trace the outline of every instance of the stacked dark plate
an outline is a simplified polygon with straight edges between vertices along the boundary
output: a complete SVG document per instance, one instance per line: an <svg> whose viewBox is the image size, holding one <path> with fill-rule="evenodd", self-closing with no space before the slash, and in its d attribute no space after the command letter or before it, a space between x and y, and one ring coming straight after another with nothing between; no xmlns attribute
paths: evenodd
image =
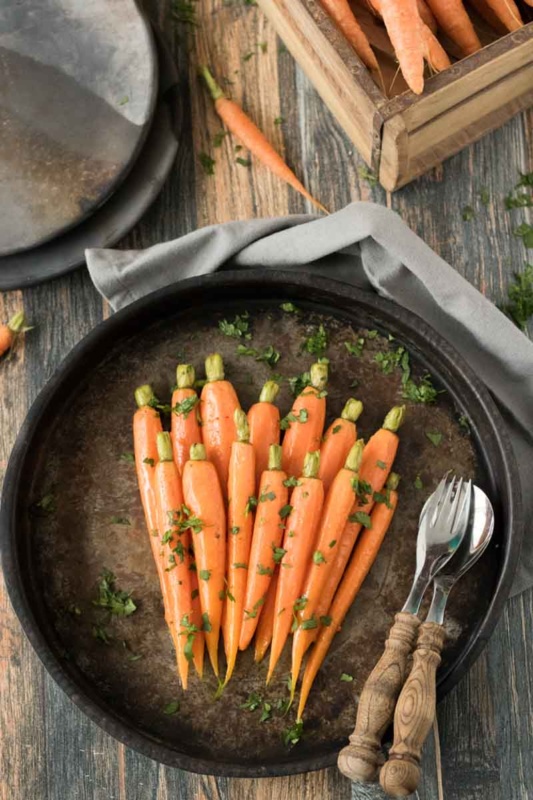
<svg viewBox="0 0 533 800"><path fill-rule="evenodd" d="M83 263L85 247L110 247L134 225L160 190L174 160L177 148L172 109L176 79L174 64L160 38L132 0L87 0L82 4L74 0L30 0L22 4L9 4L0 11L0 56L4 76L0 88L0 290L29 286L71 270Z"/></svg>

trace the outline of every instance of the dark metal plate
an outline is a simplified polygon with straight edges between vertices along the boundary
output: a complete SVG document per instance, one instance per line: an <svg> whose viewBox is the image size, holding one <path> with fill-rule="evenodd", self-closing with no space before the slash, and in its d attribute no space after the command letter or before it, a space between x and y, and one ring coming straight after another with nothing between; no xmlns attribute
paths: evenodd
<svg viewBox="0 0 533 800"><path fill-rule="evenodd" d="M21 3L8 3L0 12L0 60L3 78L0 87L0 208L0 256L35 247L80 222L105 200L127 173L137 155L149 128L157 94L157 62L151 28L133 0L86 0L81 4L73 0L32 0Z"/></svg>
<svg viewBox="0 0 533 800"><path fill-rule="evenodd" d="M453 351L418 319L391 304L341 284L307 276L270 272L224 273L170 287L130 306L101 325L76 348L32 408L9 465L3 498L2 547L7 582L12 601L25 629L48 670L81 708L113 735L157 759L188 769L226 775L286 774L330 765L353 726L357 694L380 652L394 613L402 606L413 575L417 519L425 497L448 468L475 478L494 501L498 520L491 549L453 592L447 616L448 641L439 675L440 695L454 684L482 648L502 608L514 569L521 535L514 464L499 415L486 391ZM305 738L290 752L281 743L281 734L294 720L275 711L276 701L287 697L288 650L267 691L264 686L266 664L254 665L250 651L240 657L235 675L218 702L213 700L216 682L208 667L203 683L193 676L188 693L180 692L131 463L121 462L120 455L131 450L132 389L141 382L152 382L161 398L168 398L177 360L192 361L200 372L205 354L220 349L245 408L255 400L270 368L235 353L237 342L218 332L217 319L248 310L255 348L273 344L283 353L276 370L287 376L300 372L313 360L299 351L310 325L323 322L329 331L331 372L328 400L329 419L338 414L346 397L353 392L366 404L359 431L366 438L378 427L389 407L402 399L398 374L383 375L373 360L376 351L403 344L409 348L416 373L427 367L444 391L436 407L409 405L396 467L403 477L399 510L376 563L333 646L315 684L305 716ZM105 567L116 573L120 587L132 590L139 607L132 617L111 623L112 643L108 647L91 635L100 613L92 605L98 573ZM271 720L260 723L259 714L239 708L253 690L263 695L275 707ZM383 336L368 341L360 359L348 354L343 343L368 328L377 328ZM28 511L37 500L52 493L56 509L44 517ZM304 311L301 315L282 313L278 304L289 297ZM167 703L178 698L182 706L174 717L162 713ZM286 387L279 398L283 413L291 406ZM425 435L428 430L443 434L438 448ZM462 413L470 419L470 434L457 423ZM111 517L126 517L132 525L113 525ZM425 491L414 488L415 476L421 475ZM350 683L339 680L344 671L355 679ZM131 662L131 651L143 657ZM355 378L359 388L348 388Z"/></svg>

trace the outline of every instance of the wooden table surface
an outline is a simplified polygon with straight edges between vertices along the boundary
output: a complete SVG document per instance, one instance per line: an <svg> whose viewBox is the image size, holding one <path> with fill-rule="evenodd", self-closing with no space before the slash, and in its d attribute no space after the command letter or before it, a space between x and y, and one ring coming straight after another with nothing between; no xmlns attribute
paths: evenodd
<svg viewBox="0 0 533 800"><path fill-rule="evenodd" d="M195 74L198 62L208 61L280 150L314 194L333 211L354 200L370 200L393 209L442 256L495 303L503 302L513 270L521 267L527 253L512 231L525 212L505 210L503 200L521 171L533 169L533 115L526 112L420 180L391 196L358 175L362 161L256 6L241 0L197 0L198 27L194 29L173 18L169 4L150 2L177 58L183 100L178 116L180 144L176 163L160 198L120 246L136 249L179 236L200 226L237 219L310 211L306 202L258 165L248 168L237 163L232 141L228 138L216 149L212 137L221 129ZM342 777L335 769L298 776L258 781L197 776L159 765L116 742L83 716L48 677L26 640L0 582L0 800L244 800L340 800L372 796ZM510 600L488 646L470 672L438 708L441 765L433 736L426 746L424 781L418 792L419 800L530 800L533 796L533 595L532 591ZM7 293L0 297L0 318L5 319L22 306L35 327L10 361L1 363L0 468L3 473L17 432L33 399L70 349L111 311L92 286L84 268L70 275L27 291ZM214 175L207 175L198 160L202 151L215 158ZM463 207L472 206L476 215L467 222L463 219Z"/></svg>

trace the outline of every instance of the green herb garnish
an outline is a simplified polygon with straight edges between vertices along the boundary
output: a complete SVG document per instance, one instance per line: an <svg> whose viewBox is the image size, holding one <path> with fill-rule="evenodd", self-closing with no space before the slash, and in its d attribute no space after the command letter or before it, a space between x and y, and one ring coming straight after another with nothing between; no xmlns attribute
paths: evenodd
<svg viewBox="0 0 533 800"><path fill-rule="evenodd" d="M151 458L145 458L144 460L143 458L143 463L153 467L155 466L155 460Z"/></svg>
<svg viewBox="0 0 533 800"><path fill-rule="evenodd" d="M179 711L180 705L179 701L172 701L167 704L163 710L163 713L170 716L175 714Z"/></svg>
<svg viewBox="0 0 533 800"><path fill-rule="evenodd" d="M359 165L358 170L359 177L366 182L372 188L376 187L378 183L378 177L365 165Z"/></svg>
<svg viewBox="0 0 533 800"><path fill-rule="evenodd" d="M285 302L280 305L280 308L284 311L288 313L299 313L299 309L291 302ZM276 118L281 120L283 119L281 118ZM282 123L278 123L276 124L280 124Z"/></svg>
<svg viewBox="0 0 533 800"><path fill-rule="evenodd" d="M135 458L133 453L131 452L126 452L119 455L119 461L127 463L135 463Z"/></svg>
<svg viewBox="0 0 533 800"><path fill-rule="evenodd" d="M514 274L514 282L509 285L508 290L508 303L504 305L502 309L514 322L517 326L523 330L525 329L529 320L533 314L533 264L526 264L523 272Z"/></svg>
<svg viewBox="0 0 533 800"><path fill-rule="evenodd" d="M241 316L237 314L232 323L225 319L220 321L219 322L219 329L224 335L238 339L243 338L248 340L252 338L252 334L249 330L248 313L244 312Z"/></svg>
<svg viewBox="0 0 533 800"><path fill-rule="evenodd" d="M417 475L414 481L414 487L418 490L424 489L424 485L421 479L420 475Z"/></svg>
<svg viewBox="0 0 533 800"><path fill-rule="evenodd" d="M303 423L307 423L309 415L307 408L301 408L297 416L292 411L283 418L280 422L280 429L285 430L290 427L290 424L294 422Z"/></svg>
<svg viewBox="0 0 533 800"><path fill-rule="evenodd" d="M476 215L474 210L472 206L468 205L463 207L462 212L462 219L467 222L472 221L475 217Z"/></svg>
<svg viewBox="0 0 533 800"><path fill-rule="evenodd" d="M305 340L302 346L302 350L315 355L320 356L324 355L328 344L326 331L323 325L320 324L316 331Z"/></svg>
<svg viewBox="0 0 533 800"><path fill-rule="evenodd" d="M260 563L259 563L256 570L258 575L265 576L263 575L272 576L273 574L273 569L269 567L266 567Z"/></svg>
<svg viewBox="0 0 533 800"><path fill-rule="evenodd" d="M349 515L348 521L352 523L356 523L360 524L366 528L370 530L372 526L370 517L367 513L360 511L354 513Z"/></svg>
<svg viewBox="0 0 533 800"><path fill-rule="evenodd" d="M178 403L171 409L173 413L179 416L183 416L186 420L190 413L196 406L199 402L199 397L195 394L194 394L187 397L182 401Z"/></svg>
<svg viewBox="0 0 533 800"><path fill-rule="evenodd" d="M206 153L202 151L198 156L200 163L204 170L205 174L210 176L214 175L214 166L216 165L216 161L210 156Z"/></svg>
<svg viewBox="0 0 533 800"><path fill-rule="evenodd" d="M284 519L289 516L293 509L293 505L287 504L280 509L279 513L280 519Z"/></svg>
<svg viewBox="0 0 533 800"><path fill-rule="evenodd" d="M119 616L130 616L137 608L131 596L131 592L115 589L116 576L110 571L104 568L101 573L99 582L97 586L97 598L93 601L93 605L104 608L114 615Z"/></svg>
<svg viewBox="0 0 533 800"><path fill-rule="evenodd" d="M533 249L533 225L532 225L525 222L520 225L513 231L514 235L522 239L524 246L528 249Z"/></svg>
<svg viewBox="0 0 533 800"><path fill-rule="evenodd" d="M286 553L287 552L285 548L273 546L272 548L273 552L273 557L274 563L279 564Z"/></svg>
<svg viewBox="0 0 533 800"><path fill-rule="evenodd" d="M443 434L436 432L426 432L425 434L427 438L435 447L439 446L443 438Z"/></svg>
<svg viewBox="0 0 533 800"><path fill-rule="evenodd" d="M345 341L344 345L348 353L357 357L361 357L365 343L365 339L361 337L356 340L356 343Z"/></svg>
<svg viewBox="0 0 533 800"><path fill-rule="evenodd" d="M319 565L323 563L327 563L325 558L321 552L317 550L313 554L313 562L315 565Z"/></svg>
<svg viewBox="0 0 533 800"><path fill-rule="evenodd" d="M203 569L198 572L198 578L205 581L209 581L211 574L212 571Z"/></svg>
<svg viewBox="0 0 533 800"><path fill-rule="evenodd" d="M344 682L352 682L353 680L353 676L349 674L345 673L342 673L340 677L340 680Z"/></svg>

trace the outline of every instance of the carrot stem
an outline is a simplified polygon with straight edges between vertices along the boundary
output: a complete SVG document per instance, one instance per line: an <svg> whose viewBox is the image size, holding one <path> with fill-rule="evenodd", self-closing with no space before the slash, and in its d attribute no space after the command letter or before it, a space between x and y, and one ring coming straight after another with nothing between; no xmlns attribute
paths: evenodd
<svg viewBox="0 0 533 800"><path fill-rule="evenodd" d="M155 399L155 395L151 386L147 384L136 388L134 393L136 404L140 408L151 405Z"/></svg>
<svg viewBox="0 0 533 800"><path fill-rule="evenodd" d="M195 444L191 445L190 452L190 461L202 461L206 460L206 450L204 445L200 443Z"/></svg>
<svg viewBox="0 0 533 800"><path fill-rule="evenodd" d="M208 355L205 361L205 367L207 379L208 382L224 381L225 376L223 360L219 352Z"/></svg>
<svg viewBox="0 0 533 800"><path fill-rule="evenodd" d="M264 385L261 391L259 398L259 402L273 403L277 396L279 392L279 384L275 381L267 381Z"/></svg>
<svg viewBox="0 0 533 800"><path fill-rule="evenodd" d="M237 434L237 441L243 443L249 443L250 439L250 431L246 414L242 409L236 409L234 413L234 418Z"/></svg>
<svg viewBox="0 0 533 800"><path fill-rule="evenodd" d="M193 366L189 364L179 364L176 369L176 375L177 387L178 389L193 388L196 379L195 370Z"/></svg>
<svg viewBox="0 0 533 800"><path fill-rule="evenodd" d="M344 407L341 413L341 418L352 422L356 422L359 418L363 410L363 403L355 398L349 398Z"/></svg>
<svg viewBox="0 0 533 800"><path fill-rule="evenodd" d="M159 460L163 462L172 461L173 459L172 445L170 435L168 432L163 432L158 434L157 439L157 449Z"/></svg>
<svg viewBox="0 0 533 800"><path fill-rule="evenodd" d="M208 67L204 65L200 67L200 73L204 79L206 83L213 101L226 97L226 96L222 89L213 76L211 72Z"/></svg>
<svg viewBox="0 0 533 800"><path fill-rule="evenodd" d="M272 470L277 471L281 470L282 456L282 446L274 444L270 445L269 452L268 466L268 470Z"/></svg>

